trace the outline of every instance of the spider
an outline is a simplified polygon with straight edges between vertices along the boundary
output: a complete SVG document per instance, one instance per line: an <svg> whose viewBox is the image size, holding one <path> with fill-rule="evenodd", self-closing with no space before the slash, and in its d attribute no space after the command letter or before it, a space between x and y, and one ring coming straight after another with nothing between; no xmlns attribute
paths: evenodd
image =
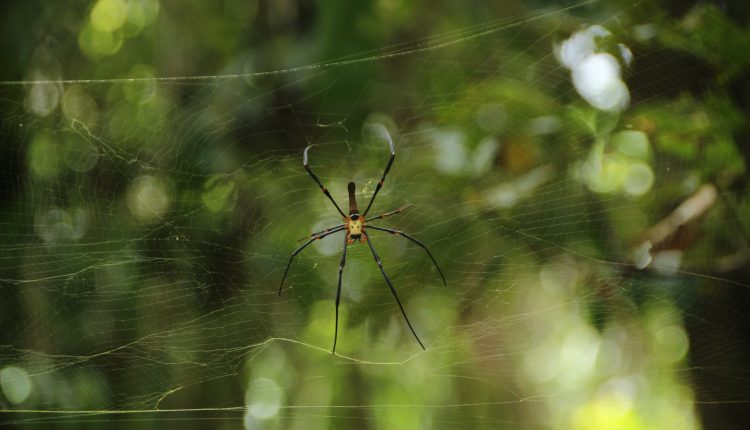
<svg viewBox="0 0 750 430"><path fill-rule="evenodd" d="M333 204L343 219L343 223L312 234L309 239L292 253L281 281L278 294L281 295L284 282L294 258L311 243L324 238L338 232L345 231L343 252L340 262L338 274L338 283L335 304L336 308L335 319L335 328L332 353L335 353L338 331L338 313L342 282L342 276L346 260L347 246L356 242L367 243L374 258L393 296L399 307L410 330L421 347L426 349L412 326L396 291L391 281L385 271L381 260L372 244L371 239L366 230L371 229L386 232L403 237L419 246L425 250L440 274L443 284L447 285L444 275L437 262L426 246L418 240L405 232L398 230L380 227L369 224L370 221L382 219L397 214L411 206L408 204L398 209L368 218L367 215L378 193L382 186L395 158L395 151L393 142L386 133L390 149L390 156L384 171L364 212L360 213L357 205L355 192L356 187L354 182L348 182L349 210L348 216L344 213L326 188L308 166L308 151L312 145L306 147L303 154L303 165L307 172Z"/></svg>

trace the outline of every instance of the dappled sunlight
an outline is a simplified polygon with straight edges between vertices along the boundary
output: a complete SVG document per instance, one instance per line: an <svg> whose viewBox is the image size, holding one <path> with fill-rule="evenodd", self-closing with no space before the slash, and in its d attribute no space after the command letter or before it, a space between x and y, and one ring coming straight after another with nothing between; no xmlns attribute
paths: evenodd
<svg viewBox="0 0 750 430"><path fill-rule="evenodd" d="M0 369L0 386L6 399L13 405L17 405L25 402L32 393L33 385L29 374L24 368L12 366L8 366Z"/></svg>
<svg viewBox="0 0 750 430"><path fill-rule="evenodd" d="M92 428L401 429L625 430L742 428L750 419L744 368L750 356L746 309L750 299L750 193L746 148L750 61L746 61L749 13L731 2L605 1L414 2L126 0L28 1L0 5L5 38L0 83L0 201L0 424L16 427Z"/></svg>
<svg viewBox="0 0 750 430"><path fill-rule="evenodd" d="M556 54L563 65L571 70L573 84L580 95L594 107L601 110L618 112L624 110L629 102L629 92L626 84L622 81L619 60L612 55L601 51L599 40L612 36L611 32L602 26L594 25L576 33L557 47ZM628 65L632 60L632 54L628 48L620 44L619 50L623 60Z"/></svg>
<svg viewBox="0 0 750 430"><path fill-rule="evenodd" d="M146 222L152 222L162 217L168 209L170 204L170 199L166 184L162 179L148 175L143 175L134 179L130 186L127 198L127 205L131 212L139 221Z"/></svg>

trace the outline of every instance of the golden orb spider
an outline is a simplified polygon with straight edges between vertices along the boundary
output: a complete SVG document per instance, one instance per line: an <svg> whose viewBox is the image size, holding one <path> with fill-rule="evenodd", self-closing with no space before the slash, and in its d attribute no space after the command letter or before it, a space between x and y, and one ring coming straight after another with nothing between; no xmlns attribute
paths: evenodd
<svg viewBox="0 0 750 430"><path fill-rule="evenodd" d="M372 245L370 237L367 233L367 228L402 236L425 250L437 269L444 284L447 285L444 275L432 254L423 243L403 231L375 226L367 223L371 221L381 219L397 214L411 206L408 204L396 210L367 218L367 214L370 209L377 194L381 188L395 158L395 153L393 141L386 131L385 135L388 141L390 149L390 157L380 180L377 185L364 213L360 214L356 201L354 182L349 182L348 186L349 204L349 215L345 215L327 189L312 171L308 164L308 151L312 145L305 148L303 155L303 165L307 172L333 204L343 218L343 223L312 234L308 240L294 251L291 255L280 284L278 294L281 295L284 281L294 258L298 254L315 240L319 240L340 231L345 231L343 252L339 266L338 283L335 304L336 308L334 341L332 353L335 353L338 330L338 312L342 282L342 276L346 260L347 245L352 244L357 240L367 242L375 260L413 335L421 347L425 348L411 324L395 289L385 271L380 258Z"/></svg>

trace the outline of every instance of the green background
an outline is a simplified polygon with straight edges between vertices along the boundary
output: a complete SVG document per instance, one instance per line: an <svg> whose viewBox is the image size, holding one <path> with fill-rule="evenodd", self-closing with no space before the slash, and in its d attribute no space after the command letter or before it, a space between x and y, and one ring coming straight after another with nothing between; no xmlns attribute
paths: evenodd
<svg viewBox="0 0 750 430"><path fill-rule="evenodd" d="M750 337L747 326L750 195L747 178L750 43L749 10L742 2L603 1L582 3L543 1L274 1L71 0L6 2L0 6L0 226L0 423L20 427L331 428L654 429L741 428L748 420ZM337 355L331 354L341 233L311 245L294 261L281 296L276 295L283 270L299 238L342 221L302 167L302 150L311 143L310 165L344 208L347 182L356 181L360 206L367 203L388 158L386 139L372 130L383 125L396 147L396 160L370 214L414 206L376 225L406 230L428 246L447 276L446 288L425 252L402 238L370 230L374 244L426 351L414 341L366 245L351 244L344 273ZM621 113L597 110L580 97L558 57L561 43L594 23L610 31L595 46L618 60L631 102Z"/></svg>

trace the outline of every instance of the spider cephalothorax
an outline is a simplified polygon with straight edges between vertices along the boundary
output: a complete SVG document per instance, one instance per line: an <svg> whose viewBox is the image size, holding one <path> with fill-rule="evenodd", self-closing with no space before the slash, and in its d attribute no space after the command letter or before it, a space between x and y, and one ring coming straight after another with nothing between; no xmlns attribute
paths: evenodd
<svg viewBox="0 0 750 430"><path fill-rule="evenodd" d="M349 245L359 239L362 243L365 241L365 229L366 223L359 213L356 202L355 189L356 188L354 182L350 182L348 186L350 207L349 212L349 216L345 217L344 222L347 234Z"/></svg>
<svg viewBox="0 0 750 430"><path fill-rule="evenodd" d="M390 157L383 174L375 189L367 207L361 215L356 202L354 181L348 184L349 202L349 215L345 215L327 189L312 171L308 165L308 155L309 145L303 152L303 166L322 191L332 202L344 220L342 224L311 234L306 242L292 253L280 284L279 295L281 294L283 284L294 257L315 240L319 240L339 231L345 231L343 252L339 268L338 284L335 303L336 307L336 320L333 349L335 353L338 329L338 311L340 299L343 271L346 260L347 245L352 244L358 240L362 243L367 243L379 268L406 321L412 333L422 348L425 348L411 324L395 289L383 268L382 261L376 252L366 231L367 228L402 236L421 247L425 250L437 269L444 284L446 284L445 278L435 259L425 245L413 237L403 231L369 225L367 223L374 220L382 219L400 212L411 206L409 204L396 210L368 218L366 216L378 192L381 188L395 158L395 152L393 143L389 135L385 132L390 148Z"/></svg>
<svg viewBox="0 0 750 430"><path fill-rule="evenodd" d="M364 231L365 233L365 223L358 214L347 217L346 222L346 229L348 237L348 243L350 244L354 243L358 238L361 242L365 241Z"/></svg>

